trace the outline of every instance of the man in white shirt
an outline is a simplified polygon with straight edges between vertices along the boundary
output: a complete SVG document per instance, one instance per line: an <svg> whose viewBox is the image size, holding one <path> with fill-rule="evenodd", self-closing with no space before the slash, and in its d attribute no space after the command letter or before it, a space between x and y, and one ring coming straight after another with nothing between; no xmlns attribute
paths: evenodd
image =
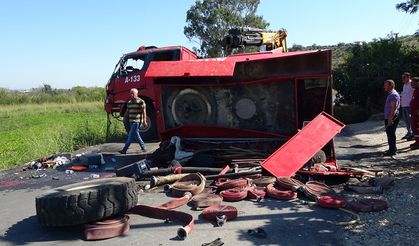
<svg viewBox="0 0 419 246"><path fill-rule="evenodd" d="M413 89L411 86L410 73L406 72L402 75L403 86L403 90L401 93L401 108L400 113L401 111L401 117L405 123L406 125L407 132L405 136L401 139L406 139L409 141L414 140L413 133L411 127L411 120L409 110L409 105L412 98L413 93Z"/></svg>

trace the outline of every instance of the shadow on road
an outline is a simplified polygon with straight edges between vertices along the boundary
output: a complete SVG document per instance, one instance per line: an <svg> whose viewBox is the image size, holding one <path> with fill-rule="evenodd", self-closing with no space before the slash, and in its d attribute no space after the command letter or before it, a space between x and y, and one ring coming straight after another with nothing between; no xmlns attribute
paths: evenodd
<svg viewBox="0 0 419 246"><path fill-rule="evenodd" d="M37 220L36 216L32 216L18 222L10 227L6 232L5 235L0 237L0 242L8 242L14 245L23 245L35 242L65 241L78 241L83 238L83 227L81 226L74 227L56 228L48 228L40 226Z"/></svg>
<svg viewBox="0 0 419 246"><path fill-rule="evenodd" d="M383 153L378 151L373 151L375 152L368 152L353 154L343 154L338 156L339 160L345 160L358 161L358 160L374 158L383 157Z"/></svg>

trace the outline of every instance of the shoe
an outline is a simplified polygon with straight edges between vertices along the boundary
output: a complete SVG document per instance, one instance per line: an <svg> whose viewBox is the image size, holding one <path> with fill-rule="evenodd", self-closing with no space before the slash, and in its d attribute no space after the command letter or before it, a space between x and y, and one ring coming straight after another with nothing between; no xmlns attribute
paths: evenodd
<svg viewBox="0 0 419 246"><path fill-rule="evenodd" d="M385 151L383 155L386 156L393 156L397 154L395 151L386 151L386 153Z"/></svg>
<svg viewBox="0 0 419 246"><path fill-rule="evenodd" d="M120 154L126 154L126 151L122 150L118 151Z"/></svg>
<svg viewBox="0 0 419 246"><path fill-rule="evenodd" d="M407 134L400 139L404 140L402 139L407 139L411 136Z"/></svg>
<svg viewBox="0 0 419 246"><path fill-rule="evenodd" d="M142 153L143 152L147 152L147 149L143 148L141 148Z"/></svg>
<svg viewBox="0 0 419 246"><path fill-rule="evenodd" d="M408 140L406 141L411 141L415 140L414 136L410 136L406 138Z"/></svg>

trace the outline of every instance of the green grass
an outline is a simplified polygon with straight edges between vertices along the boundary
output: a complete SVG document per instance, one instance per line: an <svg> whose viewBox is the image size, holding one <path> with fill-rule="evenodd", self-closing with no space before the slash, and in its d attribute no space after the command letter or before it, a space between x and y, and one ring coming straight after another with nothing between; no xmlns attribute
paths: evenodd
<svg viewBox="0 0 419 246"><path fill-rule="evenodd" d="M103 102L83 102L85 103L62 104L48 103L50 104L39 104L0 106L0 169L5 169L20 165L32 160L37 159L58 153L72 151L87 146L106 142L106 114L103 109ZM111 139L123 139L124 135L123 125L119 123L112 125L110 133Z"/></svg>

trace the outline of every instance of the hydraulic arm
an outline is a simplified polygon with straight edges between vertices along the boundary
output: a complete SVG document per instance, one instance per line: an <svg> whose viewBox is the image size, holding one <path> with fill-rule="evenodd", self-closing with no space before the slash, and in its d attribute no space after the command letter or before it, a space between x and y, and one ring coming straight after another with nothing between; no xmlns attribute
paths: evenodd
<svg viewBox="0 0 419 246"><path fill-rule="evenodd" d="M278 48L282 48L283 52L287 52L287 47L286 42L287 32L284 28L277 31L272 31L255 28L247 27L242 28L233 28L229 30L229 34L225 36L223 40L222 39L223 46L227 53L231 53L232 49L237 48L243 48L247 46L259 46L266 45L266 50L270 50Z"/></svg>

